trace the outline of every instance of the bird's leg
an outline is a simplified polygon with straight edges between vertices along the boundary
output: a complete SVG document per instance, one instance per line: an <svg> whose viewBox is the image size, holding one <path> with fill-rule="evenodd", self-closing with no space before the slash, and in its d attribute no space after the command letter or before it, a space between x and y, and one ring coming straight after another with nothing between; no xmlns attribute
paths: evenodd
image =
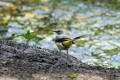
<svg viewBox="0 0 120 80"><path fill-rule="evenodd" d="M67 60L69 57L68 52L68 48L67 51Z"/></svg>
<svg viewBox="0 0 120 80"><path fill-rule="evenodd" d="M68 48L67 50L67 56L68 54Z"/></svg>
<svg viewBox="0 0 120 80"><path fill-rule="evenodd" d="M59 51L61 54L61 49Z"/></svg>

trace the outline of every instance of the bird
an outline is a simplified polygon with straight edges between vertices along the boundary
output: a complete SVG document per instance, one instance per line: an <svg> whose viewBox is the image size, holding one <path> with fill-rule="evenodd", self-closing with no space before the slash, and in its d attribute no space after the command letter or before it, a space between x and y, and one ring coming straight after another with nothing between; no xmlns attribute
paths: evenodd
<svg viewBox="0 0 120 80"><path fill-rule="evenodd" d="M53 32L55 32L57 34L55 38L54 39L55 43L58 48L61 54L61 50L66 50L68 55L68 51L69 49L72 45L73 43L74 45L74 41L83 37L85 36L78 36L74 38L73 39L68 36L64 34L63 30L53 30Z"/></svg>

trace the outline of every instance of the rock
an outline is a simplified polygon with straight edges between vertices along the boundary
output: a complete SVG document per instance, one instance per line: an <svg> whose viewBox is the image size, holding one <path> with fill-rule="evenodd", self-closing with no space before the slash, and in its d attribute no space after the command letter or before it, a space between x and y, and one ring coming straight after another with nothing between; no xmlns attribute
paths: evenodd
<svg viewBox="0 0 120 80"><path fill-rule="evenodd" d="M103 68L99 66L90 66L86 64L83 63L76 58L72 56L63 53L59 53L58 51L41 48L32 46L28 46L27 44L20 43L16 43L12 41L2 40L0 40L0 80L2 80L1 76L8 77L8 80L12 79L13 78L16 80L40 80L42 79L35 78L33 75L39 74L39 76L43 75L44 73L47 77L49 74L49 78L52 74L54 74L53 78L50 79L53 80L58 76L54 76L58 74L64 75L62 74L68 75L72 73L76 73L80 75L79 77L82 75L87 74L87 76L95 75L96 76L101 78L101 75L104 79L102 80L118 80L120 74L120 70L111 68ZM65 78L61 80L65 80L70 78L66 77L62 77ZM59 79L59 76L58 77Z"/></svg>

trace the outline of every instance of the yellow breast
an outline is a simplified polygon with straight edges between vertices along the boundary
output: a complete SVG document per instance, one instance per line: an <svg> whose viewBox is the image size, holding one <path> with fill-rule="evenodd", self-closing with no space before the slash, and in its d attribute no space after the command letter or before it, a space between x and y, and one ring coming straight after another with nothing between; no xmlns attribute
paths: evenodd
<svg viewBox="0 0 120 80"><path fill-rule="evenodd" d="M63 45L69 48L72 44L72 40L68 40L70 41L65 41L64 40Z"/></svg>

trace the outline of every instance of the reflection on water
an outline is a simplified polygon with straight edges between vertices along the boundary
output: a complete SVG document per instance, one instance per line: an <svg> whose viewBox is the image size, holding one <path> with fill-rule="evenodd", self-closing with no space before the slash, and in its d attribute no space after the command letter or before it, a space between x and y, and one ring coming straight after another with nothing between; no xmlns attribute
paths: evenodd
<svg viewBox="0 0 120 80"><path fill-rule="evenodd" d="M43 39L36 40L39 41L40 45L34 40L30 41L29 44L51 49L58 49L53 41L53 39L55 36L51 31L55 29L63 29L67 35L71 36L71 38L81 35L86 35L85 38L76 41L76 45L74 45L70 48L69 53L70 54L77 57L77 58L82 60L82 61L92 65L100 65L106 67L117 67L120 63L119 58L120 60L120 48L119 50L120 44L120 12L117 10L110 9L103 6L97 6L90 4L85 4L84 2L68 0L62 0L64 1L58 0L41 0L38 2L33 0L29 1L23 0L17 2L17 0L15 1L10 1L4 0L7 2L0 1L0 34L1 34L0 38L12 37L12 34L19 35L25 33L25 30L29 30L38 34L34 36L41 37L43 37ZM25 42L25 38L17 36L9 39L12 39L19 42Z"/></svg>

